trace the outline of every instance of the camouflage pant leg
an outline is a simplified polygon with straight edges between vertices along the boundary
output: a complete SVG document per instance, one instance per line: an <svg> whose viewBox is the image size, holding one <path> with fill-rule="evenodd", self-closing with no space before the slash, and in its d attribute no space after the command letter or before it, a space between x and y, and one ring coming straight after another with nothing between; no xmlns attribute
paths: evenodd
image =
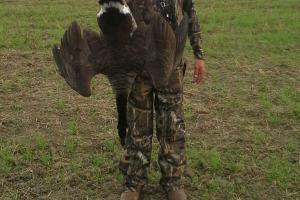
<svg viewBox="0 0 300 200"><path fill-rule="evenodd" d="M182 188L182 177L184 173L187 161L186 162L185 149L185 126L182 107L183 97L183 82L182 84L185 69L185 65L181 64L171 76L168 87L164 88L160 88L156 90L155 101L156 122L157 130L157 137L159 141L160 145L159 157L158 159L161 170L162 176L160 183L164 190L168 191L173 190L173 191Z"/></svg>
<svg viewBox="0 0 300 200"><path fill-rule="evenodd" d="M127 108L128 132L126 137L125 146L125 152L123 158L120 163L120 168L123 173L125 177L125 186L131 190L134 190L146 184L147 180L147 172L150 165L151 153L152 146L153 126L153 91L151 79L146 73L143 73L137 77L133 85L132 90L129 96Z"/></svg>

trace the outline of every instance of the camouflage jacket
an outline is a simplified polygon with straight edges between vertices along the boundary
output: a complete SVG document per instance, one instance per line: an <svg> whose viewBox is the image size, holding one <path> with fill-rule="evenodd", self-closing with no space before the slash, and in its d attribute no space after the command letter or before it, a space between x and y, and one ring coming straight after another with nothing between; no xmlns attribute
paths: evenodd
<svg viewBox="0 0 300 200"><path fill-rule="evenodd" d="M187 11L189 18L189 33L188 31L191 46L193 47L194 55L196 58L203 59L203 50L201 46L202 40L201 36L200 23L199 23L195 8L194 7L194 0L187 0L185 1L189 1L190 6L187 6Z"/></svg>

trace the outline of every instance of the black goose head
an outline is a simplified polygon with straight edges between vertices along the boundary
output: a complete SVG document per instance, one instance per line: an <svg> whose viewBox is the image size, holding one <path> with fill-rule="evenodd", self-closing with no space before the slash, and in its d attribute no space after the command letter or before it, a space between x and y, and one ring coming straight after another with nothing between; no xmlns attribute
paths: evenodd
<svg viewBox="0 0 300 200"><path fill-rule="evenodd" d="M101 8L98 14L97 13L97 18L98 24L103 34L106 36L116 40L125 39L129 38L134 32L137 27L136 21L135 20L132 14L130 9L125 0L100 0L99 3L101 7Z"/></svg>

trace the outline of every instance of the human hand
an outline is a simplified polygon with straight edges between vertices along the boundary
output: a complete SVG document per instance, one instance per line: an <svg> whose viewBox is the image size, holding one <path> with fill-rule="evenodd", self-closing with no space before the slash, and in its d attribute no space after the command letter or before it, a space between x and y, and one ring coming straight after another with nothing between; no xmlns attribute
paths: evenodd
<svg viewBox="0 0 300 200"><path fill-rule="evenodd" d="M200 59L196 59L195 61L194 68L194 77L193 82L197 84L201 83L203 80L204 76L206 72L205 64L204 60Z"/></svg>

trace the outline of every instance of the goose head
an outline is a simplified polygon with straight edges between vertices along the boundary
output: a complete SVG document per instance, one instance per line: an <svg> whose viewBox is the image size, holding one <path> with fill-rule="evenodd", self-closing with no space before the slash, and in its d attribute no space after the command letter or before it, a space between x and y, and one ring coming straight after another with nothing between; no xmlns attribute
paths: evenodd
<svg viewBox="0 0 300 200"><path fill-rule="evenodd" d="M99 5L100 3L101 8L98 14L97 15L97 21L100 28L103 34L109 38L117 40L124 39L128 38L132 36L137 27L136 21L135 20L132 14L130 9L125 0L99 0Z"/></svg>

